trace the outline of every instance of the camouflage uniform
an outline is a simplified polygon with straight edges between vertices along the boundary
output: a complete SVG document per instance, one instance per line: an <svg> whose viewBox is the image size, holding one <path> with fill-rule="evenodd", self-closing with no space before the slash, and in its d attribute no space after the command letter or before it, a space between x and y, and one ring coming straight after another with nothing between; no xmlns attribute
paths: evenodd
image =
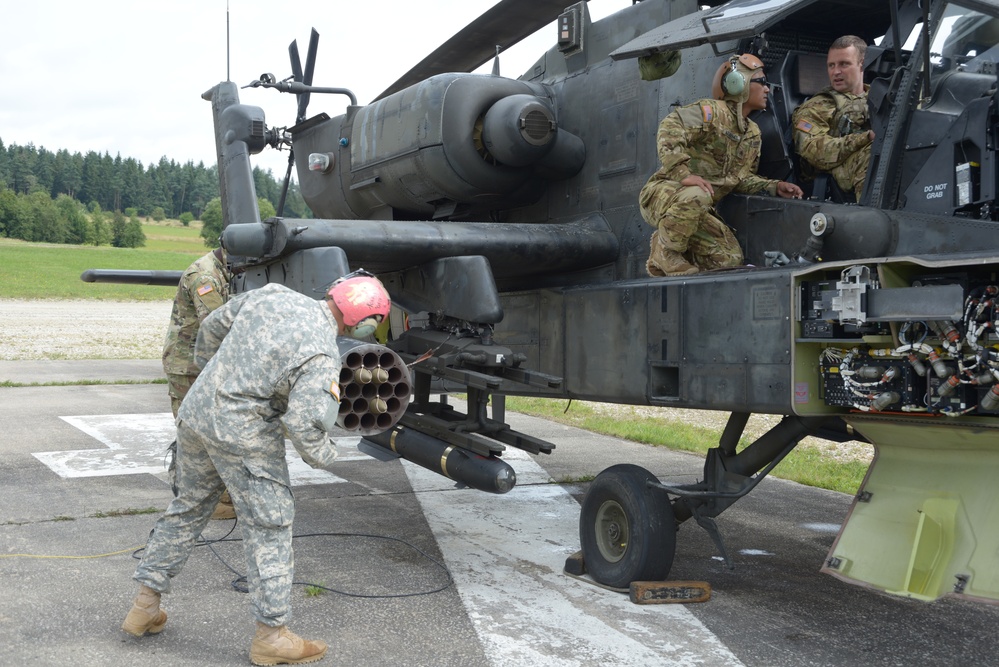
<svg viewBox="0 0 999 667"><path fill-rule="evenodd" d="M814 170L831 173L838 186L845 192L854 192L858 199L862 192L871 155L871 140L867 131L871 129L867 103L867 85L862 95L838 92L829 87L821 91L798 107L792 115L795 150Z"/></svg>
<svg viewBox="0 0 999 667"><path fill-rule="evenodd" d="M247 565L247 576L256 620L271 627L285 624L290 613L290 596L293 573L292 528L294 505L285 455L285 434L309 466L328 467L336 457L336 449L328 435L338 416L340 360L336 339L339 327L327 305L279 285L272 284L237 296L205 318L197 338L196 360L205 366L179 409L177 475L179 493L156 524L133 579L158 592L169 592L171 579L180 572L226 486L233 500L242 526Z"/></svg>
<svg viewBox="0 0 999 667"><path fill-rule="evenodd" d="M180 404L200 371L194 360L194 348L199 326L208 314L228 300L230 273L216 251L212 251L197 260L186 269L181 278L173 306L170 325L167 331L162 357L163 367L167 377L173 415L177 416Z"/></svg>
<svg viewBox="0 0 999 667"><path fill-rule="evenodd" d="M737 266L743 263L742 251L732 231L714 211L714 205L730 192L775 195L778 182L757 175L761 144L760 130L754 122L739 115L735 102L703 99L696 103L676 109L661 121L657 134L657 145L661 168L653 174L640 193L640 209L644 219L657 228L650 241L651 250L648 268L650 275L663 275L662 250L679 252L691 264L703 269ZM713 186L713 196L694 186L684 186L679 182L691 174L701 176Z"/></svg>

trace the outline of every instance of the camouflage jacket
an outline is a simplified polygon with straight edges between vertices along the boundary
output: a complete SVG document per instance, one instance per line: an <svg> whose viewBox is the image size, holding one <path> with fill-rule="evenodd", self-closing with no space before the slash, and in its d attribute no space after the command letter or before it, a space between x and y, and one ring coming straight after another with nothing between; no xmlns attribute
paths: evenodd
<svg viewBox="0 0 999 667"><path fill-rule="evenodd" d="M197 338L196 357L203 369L180 407L178 419L225 451L280 468L284 463L285 450L284 439L286 434L307 464L316 467L327 466L336 458L336 450L328 435L338 416L341 361L337 344L338 324L324 301L310 298L278 284L271 284L238 295L210 314L202 324Z"/></svg>
<svg viewBox="0 0 999 667"><path fill-rule="evenodd" d="M230 275L224 263L212 251L197 260L186 269L181 278L173 305L170 324L167 331L162 358L164 371L168 374L196 376L200 370L194 360L194 348L199 327L208 314L228 300Z"/></svg>
<svg viewBox="0 0 999 667"><path fill-rule="evenodd" d="M778 182L757 175L761 146L760 128L751 120L745 119L745 130L740 130L735 104L711 99L703 99L693 104L678 108L666 116L660 123L657 134L657 146L661 167L649 180L679 182L691 174L700 176L713 185L715 203L731 192L775 195Z"/></svg>
<svg viewBox="0 0 999 667"><path fill-rule="evenodd" d="M871 143L867 130L871 128L867 106L867 85L862 95L837 92L829 86L797 107L792 116L795 151L816 170L828 172L844 163L850 155Z"/></svg>

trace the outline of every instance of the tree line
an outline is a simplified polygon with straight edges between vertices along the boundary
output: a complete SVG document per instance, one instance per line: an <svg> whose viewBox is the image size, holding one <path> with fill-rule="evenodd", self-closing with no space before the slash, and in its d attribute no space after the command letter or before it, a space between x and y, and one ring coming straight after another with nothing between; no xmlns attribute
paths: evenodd
<svg viewBox="0 0 999 667"><path fill-rule="evenodd" d="M64 149L55 152L33 146L5 145L0 138L0 236L44 242L122 245L129 248L139 241L135 229L141 234L140 216L155 219L173 218L188 221L201 218L210 201L219 197L218 167L190 161L182 165L165 157L147 167L133 158L112 157L106 152L71 153ZM268 171L255 167L253 175L258 197L277 207L283 185ZM293 182L289 188L284 215L297 218L311 218L312 214L301 196L297 183Z"/></svg>

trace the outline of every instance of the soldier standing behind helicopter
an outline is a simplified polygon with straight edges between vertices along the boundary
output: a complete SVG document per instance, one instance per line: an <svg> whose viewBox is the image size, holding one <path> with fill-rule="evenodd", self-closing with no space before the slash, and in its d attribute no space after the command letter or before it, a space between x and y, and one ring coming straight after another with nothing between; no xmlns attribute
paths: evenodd
<svg viewBox="0 0 999 667"><path fill-rule="evenodd" d="M827 69L830 85L799 106L792 115L795 150L813 170L830 173L843 192L852 192L858 200L865 182L874 134L871 129L867 101L868 86L863 82L863 66L867 45L860 37L848 35L839 38L831 44L827 57Z"/></svg>
<svg viewBox="0 0 999 667"><path fill-rule="evenodd" d="M182 402L200 372L194 356L195 343L200 325L210 313L224 304L229 298L229 283L231 276L226 264L225 251L219 247L194 261L182 274L172 308L171 319L166 335L162 358L163 367L167 378L172 411L175 420ZM213 519L235 519L235 511L228 493L224 493L213 515ZM176 440L169 447L171 456L170 471L171 486L175 488L175 472Z"/></svg>
<svg viewBox="0 0 999 667"><path fill-rule="evenodd" d="M658 229L651 236L647 271L652 277L696 274L703 270L743 265L743 253L733 232L721 219L712 207L728 193L759 194L764 192L786 198L803 196L796 184L768 179L757 175L761 144L760 129L747 115L753 110L765 109L768 84L764 77L763 63L750 53L732 57L720 67L714 78L713 99L704 99L673 111L661 121L657 134L657 144L661 168L653 174L640 193L640 209L644 219Z"/></svg>

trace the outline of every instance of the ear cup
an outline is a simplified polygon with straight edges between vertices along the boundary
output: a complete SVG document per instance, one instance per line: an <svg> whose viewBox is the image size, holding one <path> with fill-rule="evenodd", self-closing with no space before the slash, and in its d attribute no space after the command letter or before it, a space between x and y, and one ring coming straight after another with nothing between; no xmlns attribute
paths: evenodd
<svg viewBox="0 0 999 667"><path fill-rule="evenodd" d="M737 67L736 60L731 60L731 70L726 72L721 81L721 86L724 93L730 96L738 96L745 90L745 78L738 72Z"/></svg>

